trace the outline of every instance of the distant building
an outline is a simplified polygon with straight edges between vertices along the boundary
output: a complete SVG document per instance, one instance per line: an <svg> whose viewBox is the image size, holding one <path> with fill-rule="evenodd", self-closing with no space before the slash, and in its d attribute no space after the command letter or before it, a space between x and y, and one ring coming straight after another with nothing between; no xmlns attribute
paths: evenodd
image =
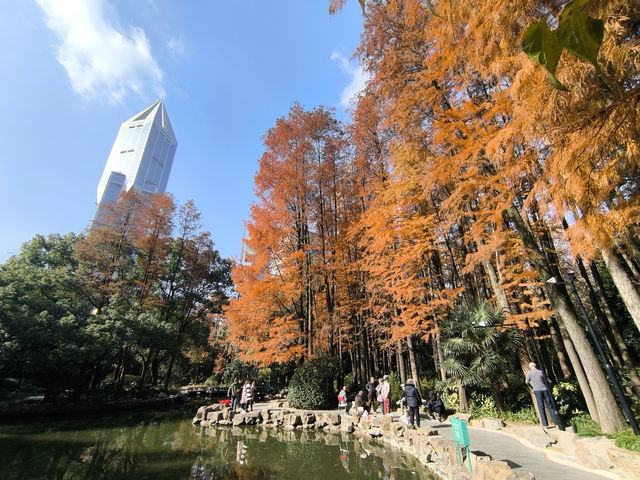
<svg viewBox="0 0 640 480"><path fill-rule="evenodd" d="M98 217L106 204L115 201L121 191L133 189L140 192L153 193L165 193L177 145L177 142L163 103L160 99L148 108L125 121L121 126L110 153L97 189L97 211L94 219Z"/></svg>
<svg viewBox="0 0 640 480"><path fill-rule="evenodd" d="M254 254L253 250L248 246L249 239L247 230L247 224L248 223L244 222L244 228L241 246L240 258L239 261L240 265L245 266L249 266L251 265Z"/></svg>

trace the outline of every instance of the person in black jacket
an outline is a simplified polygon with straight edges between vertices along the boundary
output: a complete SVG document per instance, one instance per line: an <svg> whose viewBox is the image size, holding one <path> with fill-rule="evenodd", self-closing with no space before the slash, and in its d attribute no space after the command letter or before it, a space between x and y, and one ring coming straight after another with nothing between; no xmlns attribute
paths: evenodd
<svg viewBox="0 0 640 480"><path fill-rule="evenodd" d="M377 394L376 391L376 386L377 384L374 377L371 377L369 383L367 383L365 388L367 393L366 406L369 413L373 413L375 410L375 398Z"/></svg>
<svg viewBox="0 0 640 480"><path fill-rule="evenodd" d="M434 392L430 392L428 396L429 398L426 405L429 416L438 421L442 422L445 415L445 408L442 400Z"/></svg>
<svg viewBox="0 0 640 480"><path fill-rule="evenodd" d="M416 427L420 428L420 421L419 408L422 404L422 400L419 392L416 387L413 379L408 379L405 385L405 389L402 396L404 398L409 409L409 419L411 428L415 429Z"/></svg>

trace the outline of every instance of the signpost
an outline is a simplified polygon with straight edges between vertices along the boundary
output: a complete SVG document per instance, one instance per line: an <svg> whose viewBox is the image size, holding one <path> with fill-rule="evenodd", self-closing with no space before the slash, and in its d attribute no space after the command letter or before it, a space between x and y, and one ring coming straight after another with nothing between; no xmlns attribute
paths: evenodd
<svg viewBox="0 0 640 480"><path fill-rule="evenodd" d="M461 447L465 448L466 456L468 463L469 471L472 472L472 468L471 463L469 445L470 447L467 425L465 421L455 417L451 418L451 424L453 436L454 440L456 443L459 465L463 464L460 449Z"/></svg>

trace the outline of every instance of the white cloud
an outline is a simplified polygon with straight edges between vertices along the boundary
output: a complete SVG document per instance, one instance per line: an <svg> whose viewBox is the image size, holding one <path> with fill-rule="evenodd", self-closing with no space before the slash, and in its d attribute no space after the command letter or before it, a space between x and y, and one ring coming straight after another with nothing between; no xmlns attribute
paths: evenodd
<svg viewBox="0 0 640 480"><path fill-rule="evenodd" d="M361 66L356 64L355 66L346 58L338 52L334 51L331 56L331 60L336 61L343 72L351 76L351 81L343 90L341 94L340 103L345 108L352 104L352 103L360 92L365 89L366 85L370 78L369 73L364 71Z"/></svg>
<svg viewBox="0 0 640 480"><path fill-rule="evenodd" d="M76 92L86 98L105 96L112 102L121 102L126 94L132 92L145 97L151 92L156 96L164 97L162 82L163 74L152 55L149 43L144 31L140 28L130 27L128 32L121 32L112 25L106 15L103 6L103 0L36 0L45 13L47 26L56 34L60 41L55 57L68 73L72 87Z"/></svg>
<svg viewBox="0 0 640 480"><path fill-rule="evenodd" d="M170 53L174 56L185 56L186 52L185 46L182 40L174 37L171 37L167 43L167 47Z"/></svg>

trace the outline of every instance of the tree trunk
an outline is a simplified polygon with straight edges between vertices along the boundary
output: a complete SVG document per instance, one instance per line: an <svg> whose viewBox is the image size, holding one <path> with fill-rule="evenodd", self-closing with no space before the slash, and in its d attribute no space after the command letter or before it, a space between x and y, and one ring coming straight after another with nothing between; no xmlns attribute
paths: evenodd
<svg viewBox="0 0 640 480"><path fill-rule="evenodd" d="M557 323L553 317L547 319L552 341L558 360L563 377L563 378L567 379L571 377L572 373L566 353L566 350L564 346L564 339L559 332Z"/></svg>
<svg viewBox="0 0 640 480"><path fill-rule="evenodd" d="M352 372L354 376L354 382L358 376L357 372L357 368L356 361L353 348L350 348L348 353L349 353L350 360L352 369Z"/></svg>
<svg viewBox="0 0 640 480"><path fill-rule="evenodd" d="M636 281L640 280L640 273L635 263L624 250L621 250L620 253L628 268L631 273Z"/></svg>
<svg viewBox="0 0 640 480"><path fill-rule="evenodd" d="M409 336L406 339L409 355L409 360L411 371L412 377L415 383L416 388L417 388L419 393L422 394L420 390L420 384L418 376L418 373L412 338L413 337Z"/></svg>
<svg viewBox="0 0 640 480"><path fill-rule="evenodd" d="M501 310L507 314L512 313L509 305L508 298L505 291L500 287L499 282L495 268L492 262L486 259L483 263L484 268L490 281L490 284L497 301L497 303Z"/></svg>
<svg viewBox="0 0 640 480"><path fill-rule="evenodd" d="M601 252L605 265L609 271L622 299L638 330L640 331L640 297L633 283L627 274L622 264L615 254L610 249L603 248Z"/></svg>
<svg viewBox="0 0 640 480"><path fill-rule="evenodd" d="M640 396L640 379L634 362L616 322L612 310L609 298L606 294L603 283L598 270L594 262L590 263L590 270L599 294L602 299L602 307L605 318L609 325L613 337L628 373L632 386L633 390L637 396Z"/></svg>
<svg viewBox="0 0 640 480"><path fill-rule="evenodd" d="M439 359L440 360L439 371L441 381L446 381L447 379L446 371L445 371L443 363L444 356L441 344L440 336L440 332L436 333L436 339L435 341Z"/></svg>
<svg viewBox="0 0 640 480"><path fill-rule="evenodd" d="M152 380L152 386L154 387L158 385L159 379L159 353L160 352L156 351L153 358L151 366Z"/></svg>
<svg viewBox="0 0 640 480"><path fill-rule="evenodd" d="M140 378L139 387L141 388L143 385L146 378L147 372L149 371L149 367L155 348L151 347L146 358L143 363L143 367L142 372Z"/></svg>
<svg viewBox="0 0 640 480"><path fill-rule="evenodd" d="M163 388L163 390L166 394L168 392L169 388L170 379L172 374L172 370L177 354L176 352L172 352L170 356L170 359L167 367L167 371Z"/></svg>
<svg viewBox="0 0 640 480"><path fill-rule="evenodd" d="M396 359L398 370L400 377L401 383L406 383L406 375L404 359L402 342L399 338L396 342L397 349L396 352Z"/></svg>
<svg viewBox="0 0 640 480"><path fill-rule="evenodd" d="M433 335L430 335L431 346L433 354L432 357L433 357L434 371L434 372L438 373L440 369L440 365L441 361L438 355L438 352L436 342L436 334L431 334Z"/></svg>
<svg viewBox="0 0 640 480"><path fill-rule="evenodd" d="M588 382L580 387L586 390L589 385L596 401L595 406L603 433L614 433L626 427L626 423L609 385L608 381L576 315L566 289L560 282L554 284L548 282L554 275L530 230L515 207L511 206L505 211L514 224L521 238L528 253L529 258L537 270L554 310L558 314L579 354L580 361L588 378Z"/></svg>
<svg viewBox="0 0 640 480"><path fill-rule="evenodd" d="M587 292L596 320L594 324L598 329L602 338L605 340L609 353L618 372L622 373L623 369L623 365L622 360L616 345L615 345L608 327L608 322L603 311L600 306L598 298L582 260L578 255L577 262L579 271L587 288ZM629 388L629 394L633 394Z"/></svg>
<svg viewBox="0 0 640 480"><path fill-rule="evenodd" d="M365 324L364 320L361 315L359 315L361 327L362 331L364 332L361 336L363 344L363 362L364 366L363 377L363 384L365 384L367 379L370 377L371 373L370 360L371 356L370 351L368 330Z"/></svg>
<svg viewBox="0 0 640 480"><path fill-rule="evenodd" d="M468 409L468 404L466 392L466 389L461 380L458 383L459 404L459 408L461 412L466 412Z"/></svg>
<svg viewBox="0 0 640 480"><path fill-rule="evenodd" d="M492 262L488 260L484 260L483 265L488 277L498 305L501 310L507 315L512 313L506 293L503 288L500 287L496 271ZM519 361L524 377L529 370L529 363L532 361L530 356L526 347L526 342L524 342L518 346L517 351ZM537 404L533 391L529 391L533 405ZM500 402L501 406L499 408L502 412L502 398L494 395L497 403Z"/></svg>

